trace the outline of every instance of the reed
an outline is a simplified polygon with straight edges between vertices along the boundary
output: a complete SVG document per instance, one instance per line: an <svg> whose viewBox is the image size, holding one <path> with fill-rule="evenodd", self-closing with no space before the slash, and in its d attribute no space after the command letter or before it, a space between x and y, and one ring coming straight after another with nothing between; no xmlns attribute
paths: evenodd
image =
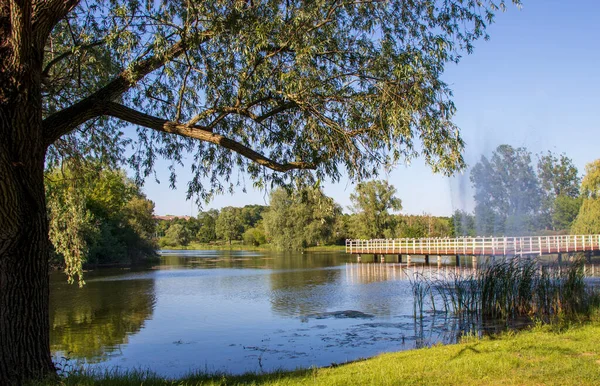
<svg viewBox="0 0 600 386"><path fill-rule="evenodd" d="M511 321L526 318L548 322L555 318L589 314L593 309L600 306L600 295L599 291L586 285L584 278L584 259L579 259L565 265L553 266L544 266L535 259L513 258L491 264L475 270L453 272L447 275L439 275L433 278L415 272L410 281L413 291L415 306L415 316L423 314L427 298L432 310L463 316L467 315L481 321Z"/></svg>

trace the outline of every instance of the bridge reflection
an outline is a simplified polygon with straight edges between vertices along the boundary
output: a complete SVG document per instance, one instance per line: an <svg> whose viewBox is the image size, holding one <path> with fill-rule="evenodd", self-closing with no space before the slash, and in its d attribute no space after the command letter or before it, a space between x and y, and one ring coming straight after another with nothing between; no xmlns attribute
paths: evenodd
<svg viewBox="0 0 600 386"><path fill-rule="evenodd" d="M345 272L347 282L355 284L365 284L397 280L412 280L416 275L435 280L447 280L451 278L462 277L468 277L477 272L477 266L460 266L450 265L432 266L421 264L410 264L412 265L393 263L389 264L373 263L347 263ZM589 278L600 279L600 264L584 264L584 275ZM552 270L560 270L565 268L565 265L554 264L550 265L545 264L539 266ZM600 285L600 280L597 280L597 284Z"/></svg>

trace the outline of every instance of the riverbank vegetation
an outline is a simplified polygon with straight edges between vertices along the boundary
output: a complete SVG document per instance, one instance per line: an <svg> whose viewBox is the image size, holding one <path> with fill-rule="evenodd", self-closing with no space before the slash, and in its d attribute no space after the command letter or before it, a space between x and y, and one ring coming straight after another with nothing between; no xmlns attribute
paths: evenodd
<svg viewBox="0 0 600 386"><path fill-rule="evenodd" d="M155 234L154 203L146 197L135 183L126 176L125 172L94 161L83 163L65 163L59 168L50 169L45 175L45 185L50 227L49 234L53 247L53 253L50 261L52 265L66 267L66 272L70 278L77 274L81 280L81 266L134 265L157 261Z"/></svg>
<svg viewBox="0 0 600 386"><path fill-rule="evenodd" d="M58 381L32 383L31 386L54 385L74 386L101 385L109 386L144 385L149 386L158 385L182 386L203 385L307 385L499 385L513 384L526 385L600 385L600 349L597 338L600 334L600 321L596 315L593 323L533 327L526 331L482 338L464 338L462 343L380 355L374 358L338 366L323 368L261 374L249 374L240 376L199 374L175 379L165 379L149 372L105 373L73 372Z"/></svg>

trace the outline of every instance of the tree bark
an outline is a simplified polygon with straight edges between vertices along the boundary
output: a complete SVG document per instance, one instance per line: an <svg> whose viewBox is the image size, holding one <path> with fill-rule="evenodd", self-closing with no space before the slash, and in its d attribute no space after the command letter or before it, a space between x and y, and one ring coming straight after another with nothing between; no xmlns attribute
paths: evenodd
<svg viewBox="0 0 600 386"><path fill-rule="evenodd" d="M3 139L0 148L0 384L7 385L19 383L26 379L40 378L55 371L51 358L49 344L49 293L48 258L50 249L43 180L44 160L45 149L36 148L34 140L24 138L24 143L8 144ZM12 115L20 121L25 133L32 128L25 126L33 122L25 116L8 111L2 106L0 110L0 129L3 135L8 130L14 130L15 122L7 122L7 116Z"/></svg>
<svg viewBox="0 0 600 386"><path fill-rule="evenodd" d="M49 343L49 291L48 260L50 249L44 187L44 165L47 146L43 134L40 83L41 56L28 52L26 47L14 43L12 49L3 49L4 56L0 58L0 268L0 385L19 384L26 380L42 378L55 372L51 357ZM20 56L16 54L17 48L21 49Z"/></svg>

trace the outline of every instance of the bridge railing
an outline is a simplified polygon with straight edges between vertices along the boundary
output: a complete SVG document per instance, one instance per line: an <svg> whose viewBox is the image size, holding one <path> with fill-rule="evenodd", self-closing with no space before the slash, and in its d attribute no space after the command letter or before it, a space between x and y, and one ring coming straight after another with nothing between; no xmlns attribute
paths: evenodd
<svg viewBox="0 0 600 386"><path fill-rule="evenodd" d="M600 251L600 235L556 235L550 236L498 237L470 237L448 238L416 238L357 240L346 239L346 253L353 254L418 254L422 255L449 254L472 255L511 255L563 253L586 251Z"/></svg>

